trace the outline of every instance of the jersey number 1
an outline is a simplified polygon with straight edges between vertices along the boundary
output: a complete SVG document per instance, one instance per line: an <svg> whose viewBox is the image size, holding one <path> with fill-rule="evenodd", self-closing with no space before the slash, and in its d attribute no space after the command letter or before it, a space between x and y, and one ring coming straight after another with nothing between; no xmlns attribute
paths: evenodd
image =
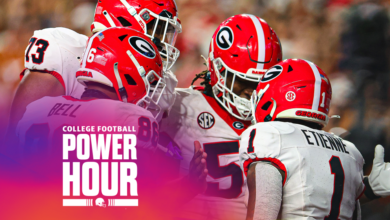
<svg viewBox="0 0 390 220"><path fill-rule="evenodd" d="M32 62L36 64L40 64L43 62L45 53L49 45L48 41L41 39L37 40L37 38L31 38L29 42L30 45L29 46L26 52L25 58L28 63L30 59L30 51L33 45L37 46L38 48L36 52L38 53L38 57L37 58L37 54L31 54Z"/></svg>
<svg viewBox="0 0 390 220"><path fill-rule="evenodd" d="M340 158L336 156L332 156L332 157L329 161L330 166L331 170L331 174L334 175L334 186L331 203L331 207L329 215L324 218L324 220L337 220L339 216L340 212L341 202L343 197L343 193L345 176L342 164L341 163Z"/></svg>

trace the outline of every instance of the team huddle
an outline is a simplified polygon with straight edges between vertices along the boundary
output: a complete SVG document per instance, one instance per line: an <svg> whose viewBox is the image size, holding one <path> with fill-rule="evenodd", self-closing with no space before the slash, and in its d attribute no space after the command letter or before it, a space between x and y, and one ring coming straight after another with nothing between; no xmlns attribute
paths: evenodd
<svg viewBox="0 0 390 220"><path fill-rule="evenodd" d="M369 176L363 177L364 159L354 144L322 130L328 123L332 94L331 82L326 74L312 62L300 59L282 60L282 46L275 31L262 19L254 15L246 14L235 15L222 22L212 37L207 60L207 70L195 76L194 81L202 79L201 85L188 88L176 88L177 80L171 69L181 53L175 46L175 41L182 29L175 0L148 1L144 0L100 0L97 4L93 23L91 29L93 35L89 38L66 28L51 28L35 31L25 51L25 69L21 74L21 82L14 98L7 138L18 148L15 152L28 157L33 145L50 149L50 143L45 138L55 135L64 125L131 126L136 125L138 142L136 147L152 152L159 151L165 154L166 169L178 170L177 179L181 179L183 184L194 185L175 213L177 219L360 219L360 204L390 195L390 171L384 160L384 149L379 144L376 148L373 168Z"/></svg>

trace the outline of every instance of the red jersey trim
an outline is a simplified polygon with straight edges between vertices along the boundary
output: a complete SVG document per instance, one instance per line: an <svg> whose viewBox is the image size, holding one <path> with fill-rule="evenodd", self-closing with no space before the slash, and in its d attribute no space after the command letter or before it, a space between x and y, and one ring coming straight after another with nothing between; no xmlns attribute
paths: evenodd
<svg viewBox="0 0 390 220"><path fill-rule="evenodd" d="M243 121L238 119L233 116L219 105L215 98L213 97L208 96L202 93L202 94L206 100L212 108L217 114L217 115L225 121L237 134L237 135L241 135L251 124L251 122L249 121ZM236 129L233 125L234 122L238 122L237 121L241 122L244 126L242 129Z"/></svg>
<svg viewBox="0 0 390 220"><path fill-rule="evenodd" d="M58 72L54 71L43 70L39 70L33 69L35 70L31 70L29 71L34 71L43 73L47 73L52 75L60 82L63 87L66 93L66 89L64 81L62 77ZM20 74L20 79L21 81L24 76L25 72L28 68L25 68Z"/></svg>
<svg viewBox="0 0 390 220"><path fill-rule="evenodd" d="M204 87L202 86L193 86L192 88L195 90L203 92L204 91Z"/></svg>
<svg viewBox="0 0 390 220"><path fill-rule="evenodd" d="M270 162L278 168L285 172L285 177L283 181L283 186L284 186L286 181L288 177L287 169L286 168L284 164L279 160L275 158L256 158L254 159L249 159L245 161L243 165L244 169L245 176L247 176L247 174L250 164L257 161L266 161Z"/></svg>
<svg viewBox="0 0 390 220"><path fill-rule="evenodd" d="M25 72L28 68L24 68L22 72L18 75L20 75L20 81L23 79Z"/></svg>

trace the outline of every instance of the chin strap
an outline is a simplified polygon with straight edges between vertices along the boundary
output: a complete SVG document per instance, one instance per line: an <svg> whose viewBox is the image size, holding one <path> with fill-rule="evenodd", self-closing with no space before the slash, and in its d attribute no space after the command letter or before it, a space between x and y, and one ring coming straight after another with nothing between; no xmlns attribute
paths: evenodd
<svg viewBox="0 0 390 220"><path fill-rule="evenodd" d="M276 101L272 98L271 98L273 101L273 106L270 114L266 116L264 120L265 122L270 121L271 121L274 115L277 105Z"/></svg>
<svg viewBox="0 0 390 220"><path fill-rule="evenodd" d="M145 77L146 76L146 72L143 66L141 66L137 60L131 52L132 51L128 50L126 52L129 57L132 61L136 67L141 77Z"/></svg>
<svg viewBox="0 0 390 220"><path fill-rule="evenodd" d="M257 97L257 99L259 102L265 92L268 90L269 86L269 84L267 84L267 86L263 89L260 90Z"/></svg>
<svg viewBox="0 0 390 220"><path fill-rule="evenodd" d="M111 26L112 27L116 27L115 23L114 22L107 11L105 10L104 9L103 14Z"/></svg>
<svg viewBox="0 0 390 220"><path fill-rule="evenodd" d="M264 93L268 90L269 86L269 84L267 84L265 88L260 90L258 94L256 96L256 89L252 94L251 101L252 117L252 121L251 121L253 125L257 123L255 115L255 111L257 107L257 105L261 99ZM275 103L276 105L276 102Z"/></svg>
<svg viewBox="0 0 390 220"><path fill-rule="evenodd" d="M270 114L270 117L273 118L277 105L275 100L272 98L273 102L273 107Z"/></svg>
<svg viewBox="0 0 390 220"><path fill-rule="evenodd" d="M123 86L122 79L121 81L120 75L118 69L118 63L115 63L114 66L114 71L116 79L118 83L118 88L120 89L118 89L120 97L121 97L123 102L127 102L127 94L126 90Z"/></svg>

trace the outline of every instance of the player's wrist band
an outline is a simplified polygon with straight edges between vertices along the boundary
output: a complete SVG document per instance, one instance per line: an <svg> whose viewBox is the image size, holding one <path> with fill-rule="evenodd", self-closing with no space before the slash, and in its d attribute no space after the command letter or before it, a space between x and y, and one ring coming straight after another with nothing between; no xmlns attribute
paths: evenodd
<svg viewBox="0 0 390 220"><path fill-rule="evenodd" d="M365 187L365 191L364 193L366 197L372 200L382 198L379 196L375 195L369 183L368 177L364 177L363 181L365 185L366 189Z"/></svg>

